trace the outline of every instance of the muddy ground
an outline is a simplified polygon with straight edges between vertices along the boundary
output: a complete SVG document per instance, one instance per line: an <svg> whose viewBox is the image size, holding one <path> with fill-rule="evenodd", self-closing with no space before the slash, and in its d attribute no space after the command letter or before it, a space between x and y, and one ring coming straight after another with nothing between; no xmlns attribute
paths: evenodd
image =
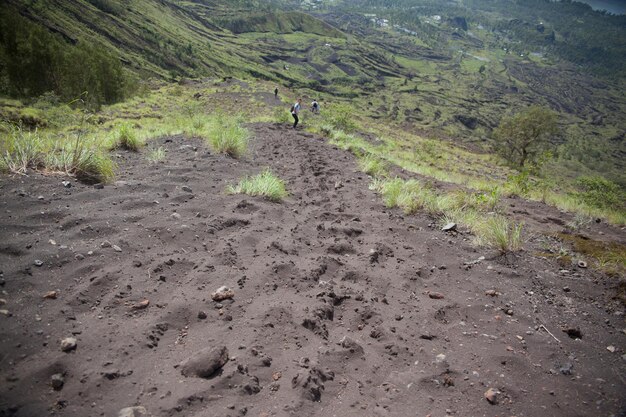
<svg viewBox="0 0 626 417"><path fill-rule="evenodd" d="M144 155L118 151L118 182L99 188L72 180L70 189L61 184L65 177L39 175L0 179L0 280L4 310L0 317L0 416L115 416L128 406L123 415L182 416L581 416L626 416L626 328L623 305L614 300L615 281L589 269L564 269L553 260L533 256L533 232L525 252L507 256L472 246L468 233L446 234L426 215L404 216L398 210L385 208L378 196L368 189L369 178L359 171L351 154L327 145L322 138L282 126L260 124L252 126L254 137L249 155L239 161L212 153L199 141L175 137L158 139L156 145L168 149L165 163L149 164ZM224 192L226 185L268 167L286 181L290 195L282 204ZM213 302L211 295L222 285L234 290L234 298ZM563 227L553 221L535 217L535 223ZM517 206L517 216L529 209Z"/></svg>

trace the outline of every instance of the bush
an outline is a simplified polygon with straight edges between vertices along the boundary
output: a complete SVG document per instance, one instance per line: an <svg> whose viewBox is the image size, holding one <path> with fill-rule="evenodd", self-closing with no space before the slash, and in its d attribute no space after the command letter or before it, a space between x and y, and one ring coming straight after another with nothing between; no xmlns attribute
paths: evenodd
<svg viewBox="0 0 626 417"><path fill-rule="evenodd" d="M284 124L292 122L292 120L290 112L286 109L281 106L278 106L274 108L273 115L273 119L275 123Z"/></svg>
<svg viewBox="0 0 626 417"><path fill-rule="evenodd" d="M343 104L337 104L329 106L328 110L324 113L328 115L328 123L336 129L341 130L348 133L355 131L357 129L357 125L353 118L353 114L352 110L349 105Z"/></svg>
<svg viewBox="0 0 626 417"><path fill-rule="evenodd" d="M282 200L287 194L284 181L275 176L269 169L267 169L261 173L255 176L242 179L236 186L230 186L226 189L228 193L237 194L246 194L252 196L262 196L271 201L277 202Z"/></svg>
<svg viewBox="0 0 626 417"><path fill-rule="evenodd" d="M624 193L620 189L618 185L600 176L588 176L579 178L575 183L581 190L575 193L575 197L588 206L604 209L623 209L625 198Z"/></svg>
<svg viewBox="0 0 626 417"><path fill-rule="evenodd" d="M557 118L555 113L548 109L537 106L533 106L511 117L505 117L494 131L493 135L495 151L515 167L522 168L529 162L534 162L543 153L553 147L551 140L557 130Z"/></svg>

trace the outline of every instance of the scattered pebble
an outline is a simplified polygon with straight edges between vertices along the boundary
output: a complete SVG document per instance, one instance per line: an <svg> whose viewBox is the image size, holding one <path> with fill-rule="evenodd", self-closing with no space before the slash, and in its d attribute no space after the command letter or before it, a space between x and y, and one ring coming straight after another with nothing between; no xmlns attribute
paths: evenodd
<svg viewBox="0 0 626 417"><path fill-rule="evenodd" d="M82 260L86 257L80 253L79 253L75 255L75 259L80 261L81 260Z"/></svg>
<svg viewBox="0 0 626 417"><path fill-rule="evenodd" d="M498 399L497 397L499 393L498 391L492 388L489 388L484 394L485 399L491 404L495 405L496 404Z"/></svg>
<svg viewBox="0 0 626 417"><path fill-rule="evenodd" d="M66 188L71 188L72 184L68 181L62 181L62 185Z"/></svg>
<svg viewBox="0 0 626 417"><path fill-rule="evenodd" d="M77 347L77 339L72 337L64 338L61 342L61 350L64 352L69 352L76 349Z"/></svg>
<svg viewBox="0 0 626 417"><path fill-rule="evenodd" d="M185 185L181 187L182 190L189 193L192 193L192 189L188 186Z"/></svg>
<svg viewBox="0 0 626 417"><path fill-rule="evenodd" d="M485 296L486 295L493 297L498 296L500 293L493 289L485 292Z"/></svg>
<svg viewBox="0 0 626 417"><path fill-rule="evenodd" d="M37 260L34 261L34 265L38 267L41 267L43 265L43 261L37 259Z"/></svg>
<svg viewBox="0 0 626 417"><path fill-rule="evenodd" d="M65 380L64 379L63 374L59 373L55 374L53 374L50 379L50 384L55 391L58 391L62 389L64 385Z"/></svg>
<svg viewBox="0 0 626 417"><path fill-rule="evenodd" d="M171 217L175 219L180 219L181 217L182 216L178 213L173 213L172 212Z"/></svg>
<svg viewBox="0 0 626 417"><path fill-rule="evenodd" d="M202 378L209 378L217 372L228 362L229 358L228 350L224 345L219 347L207 348L198 352L181 364L181 373L185 376L189 377L194 376Z"/></svg>
<svg viewBox="0 0 626 417"><path fill-rule="evenodd" d="M437 292L431 292L428 294L431 299L443 299L444 297L445 296L441 293Z"/></svg>
<svg viewBox="0 0 626 417"><path fill-rule="evenodd" d="M102 242L100 246L102 247L100 248L108 248L112 246L111 242L107 240L106 240Z"/></svg>
<svg viewBox="0 0 626 417"><path fill-rule="evenodd" d="M145 299L133 305L131 308L135 310L139 310L147 308L149 306L150 302L148 299Z"/></svg>
<svg viewBox="0 0 626 417"><path fill-rule="evenodd" d="M117 252L122 252L122 250L119 246L115 245L112 245L112 248Z"/></svg>
<svg viewBox="0 0 626 417"><path fill-rule="evenodd" d="M584 261L581 260L577 262L578 267L583 269L588 267L587 263Z"/></svg>
<svg viewBox="0 0 626 417"><path fill-rule="evenodd" d="M56 299L58 295L57 291L49 291L42 297L45 299Z"/></svg>
<svg viewBox="0 0 626 417"><path fill-rule="evenodd" d="M609 345L611 346L607 346L607 348L606 348L609 352L614 353L616 350L615 346Z"/></svg>
<svg viewBox="0 0 626 417"><path fill-rule="evenodd" d="M215 301L220 301L228 299L231 299L235 296L234 291L229 288L225 286L221 286L223 287L218 288L215 292L211 294L211 298Z"/></svg>
<svg viewBox="0 0 626 417"><path fill-rule="evenodd" d="M457 224L452 222L451 223L447 223L441 230L445 232L449 231L453 231L456 230L457 226Z"/></svg>
<svg viewBox="0 0 626 417"><path fill-rule="evenodd" d="M201 311L199 311L197 316L199 320L200 319L203 320L207 318L208 317L206 313L207 312Z"/></svg>
<svg viewBox="0 0 626 417"><path fill-rule="evenodd" d="M148 417L149 415L145 407L140 406L136 406L134 407L128 407L121 410L119 412L117 417Z"/></svg>

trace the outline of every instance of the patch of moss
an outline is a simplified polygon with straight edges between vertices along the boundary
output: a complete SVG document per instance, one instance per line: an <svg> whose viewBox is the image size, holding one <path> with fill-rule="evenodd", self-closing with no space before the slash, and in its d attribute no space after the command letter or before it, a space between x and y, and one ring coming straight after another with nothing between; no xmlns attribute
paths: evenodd
<svg viewBox="0 0 626 417"><path fill-rule="evenodd" d="M605 242L599 241L580 235L576 235L564 233L559 233L554 236L565 242L571 244L574 251L594 261L597 268L612 277L623 276L626 272L626 246L617 242Z"/></svg>

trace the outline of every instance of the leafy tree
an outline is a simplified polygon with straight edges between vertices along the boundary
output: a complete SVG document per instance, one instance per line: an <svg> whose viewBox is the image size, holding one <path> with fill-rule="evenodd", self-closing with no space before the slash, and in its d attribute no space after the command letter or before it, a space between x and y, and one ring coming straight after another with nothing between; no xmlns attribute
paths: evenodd
<svg viewBox="0 0 626 417"><path fill-rule="evenodd" d="M513 116L503 118L499 126L495 129L493 134L495 151L515 167L520 168L531 162L535 162L542 153L553 147L551 139L557 130L557 116L552 110L538 106L533 106Z"/></svg>

